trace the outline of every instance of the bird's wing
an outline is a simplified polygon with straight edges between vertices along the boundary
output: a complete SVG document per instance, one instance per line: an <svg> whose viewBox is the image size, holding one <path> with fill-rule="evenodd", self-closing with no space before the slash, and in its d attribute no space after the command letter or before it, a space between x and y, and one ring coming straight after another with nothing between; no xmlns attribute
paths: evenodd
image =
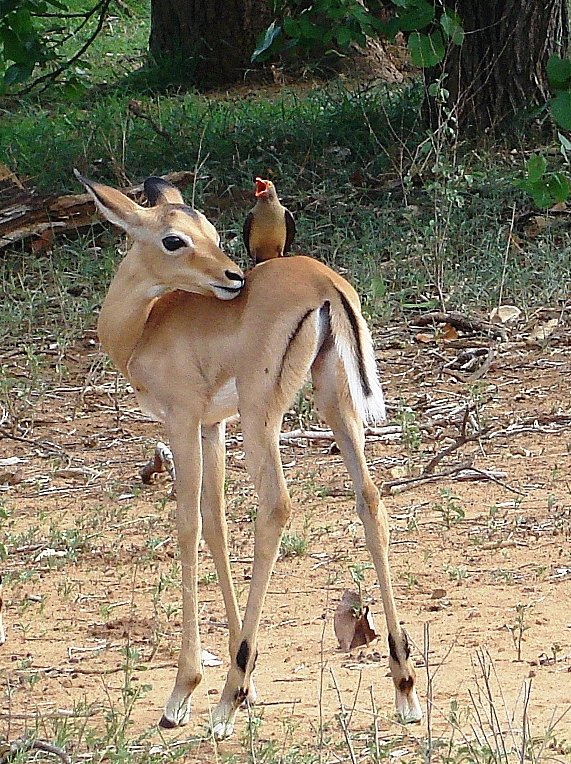
<svg viewBox="0 0 571 764"><path fill-rule="evenodd" d="M249 257L251 257L250 246L249 241L253 218L253 213L249 212L244 222L243 229L243 238L246 250Z"/></svg>
<svg viewBox="0 0 571 764"><path fill-rule="evenodd" d="M294 240L296 232L296 226L295 221L291 212L286 208L284 208L285 212L284 214L285 218L286 230L286 238L283 253L285 255L287 254Z"/></svg>

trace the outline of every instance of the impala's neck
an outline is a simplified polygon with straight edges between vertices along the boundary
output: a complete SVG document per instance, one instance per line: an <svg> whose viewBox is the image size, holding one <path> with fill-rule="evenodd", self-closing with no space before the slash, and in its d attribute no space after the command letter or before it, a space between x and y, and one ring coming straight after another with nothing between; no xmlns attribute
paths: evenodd
<svg viewBox="0 0 571 764"><path fill-rule="evenodd" d="M141 338L146 321L153 306L157 299L166 289L156 284L154 280L144 273L136 252L131 249L120 264L103 303L98 320L98 333L101 344L119 370L128 378L127 366L136 345Z"/></svg>

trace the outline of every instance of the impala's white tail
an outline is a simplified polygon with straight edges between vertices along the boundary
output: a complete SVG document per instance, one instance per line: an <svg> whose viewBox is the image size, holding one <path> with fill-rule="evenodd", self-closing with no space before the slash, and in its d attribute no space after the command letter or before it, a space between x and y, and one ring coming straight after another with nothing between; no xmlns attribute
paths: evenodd
<svg viewBox="0 0 571 764"><path fill-rule="evenodd" d="M355 309L344 294L338 288L339 302L335 301L330 307L331 328L336 349L342 361L347 377L350 393L357 413L365 423L376 423L386 419L386 411L383 391L378 376L372 338L367 325L360 311Z"/></svg>

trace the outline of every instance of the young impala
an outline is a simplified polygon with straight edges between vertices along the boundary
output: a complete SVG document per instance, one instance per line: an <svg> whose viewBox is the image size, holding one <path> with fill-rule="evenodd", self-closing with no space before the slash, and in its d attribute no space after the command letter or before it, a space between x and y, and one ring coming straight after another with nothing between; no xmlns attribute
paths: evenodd
<svg viewBox="0 0 571 764"><path fill-rule="evenodd" d="M396 710L404 721L417 721L422 717L407 638L398 620L389 571L387 514L365 463L363 420L384 418L384 401L376 370L372 343L355 290L341 277L320 262L304 257L270 259L245 275L219 248L219 236L204 215L186 206L178 189L160 178L149 178L144 184L151 208L140 206L115 189L84 179L77 173L105 218L127 231L134 243L117 270L100 312L98 330L101 344L133 387L142 408L165 423L176 466L177 525L181 559L183 613L182 642L175 684L159 724L171 728L189 721L191 694L202 678L197 605L197 559L201 531L212 553L227 613L231 664L220 701L214 713L213 732L220 739L232 733L237 708L254 693L251 676L256 660L261 611L291 506L278 451L281 419L310 372L318 410L332 428L354 485L357 507L378 577L387 622L391 672L396 690ZM247 466L259 497L252 578L243 622L240 617L229 565L224 499L225 439L224 420L239 411Z"/></svg>

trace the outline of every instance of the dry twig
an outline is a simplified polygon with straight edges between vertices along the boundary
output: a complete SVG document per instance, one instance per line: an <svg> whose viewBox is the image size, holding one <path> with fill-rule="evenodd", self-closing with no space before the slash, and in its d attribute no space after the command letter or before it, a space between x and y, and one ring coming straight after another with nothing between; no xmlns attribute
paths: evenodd
<svg viewBox="0 0 571 764"><path fill-rule="evenodd" d="M24 738L20 738L13 742L0 745L0 764L7 764L15 758L20 752L36 750L56 755L66 764L71 764L71 759L67 753L62 749L46 741L40 740L35 740Z"/></svg>
<svg viewBox="0 0 571 764"><path fill-rule="evenodd" d="M503 342L507 339L507 335L503 327L475 317L469 317L455 311L448 312L436 311L415 315L411 320L411 324L415 326L424 326L443 323L448 324L464 332L481 333L500 338Z"/></svg>

